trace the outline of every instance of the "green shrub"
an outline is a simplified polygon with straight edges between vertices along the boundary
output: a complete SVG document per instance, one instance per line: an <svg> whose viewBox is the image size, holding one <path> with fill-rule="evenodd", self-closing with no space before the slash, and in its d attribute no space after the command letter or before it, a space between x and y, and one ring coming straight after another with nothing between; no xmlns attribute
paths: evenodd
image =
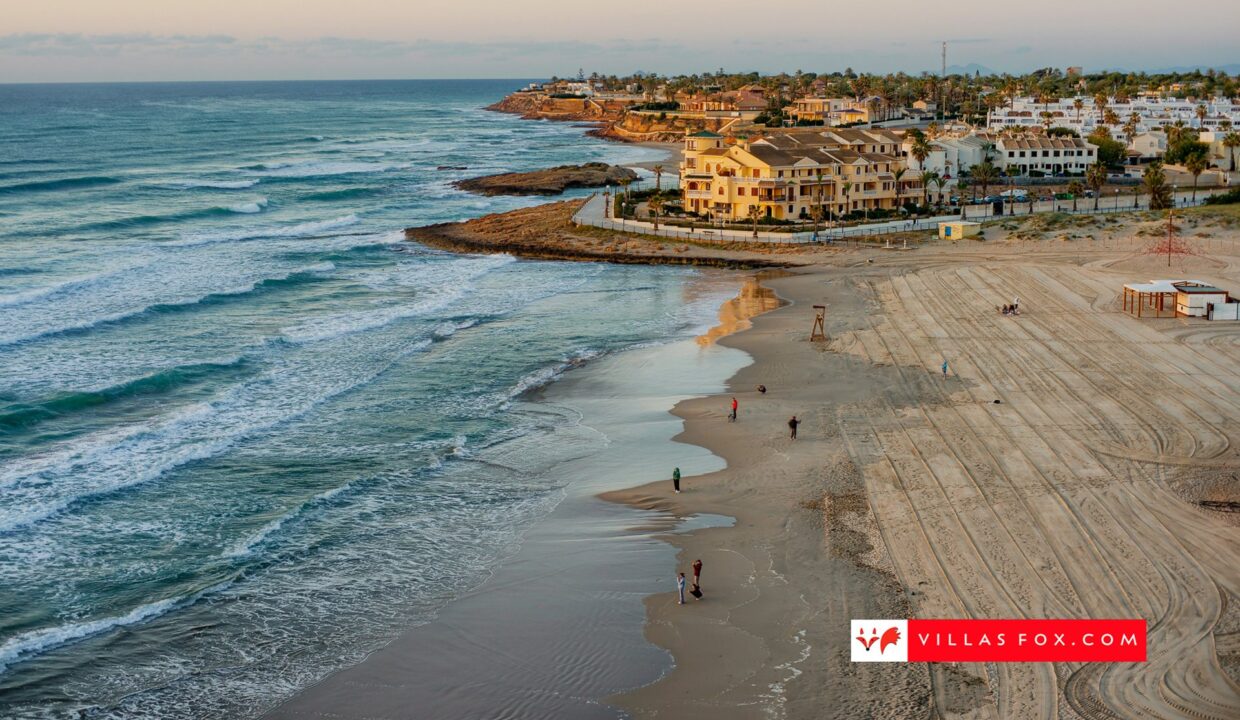
<svg viewBox="0 0 1240 720"><path fill-rule="evenodd" d="M1240 186L1221 194L1212 195L1204 199L1204 204L1209 205L1222 205L1240 203Z"/></svg>

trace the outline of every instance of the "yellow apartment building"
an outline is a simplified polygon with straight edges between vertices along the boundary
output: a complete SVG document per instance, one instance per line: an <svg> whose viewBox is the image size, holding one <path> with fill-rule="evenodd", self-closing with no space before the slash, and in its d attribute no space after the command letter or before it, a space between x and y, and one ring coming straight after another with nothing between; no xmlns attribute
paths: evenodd
<svg viewBox="0 0 1240 720"><path fill-rule="evenodd" d="M816 208L821 208L823 218L835 218L855 211L896 209L908 202L920 202L922 192L919 179L908 171L897 184L896 173L905 166L897 153L903 138L891 131L834 129L809 132L790 132L732 142L717 133L701 132L686 135L684 157L680 169L685 211L726 220L747 219L755 206L763 217L785 220L812 220Z"/></svg>

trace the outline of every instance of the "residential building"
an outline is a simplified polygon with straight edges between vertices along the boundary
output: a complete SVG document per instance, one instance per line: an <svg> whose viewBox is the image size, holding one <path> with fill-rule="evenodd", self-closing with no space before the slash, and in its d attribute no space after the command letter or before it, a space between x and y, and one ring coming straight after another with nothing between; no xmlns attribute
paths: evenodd
<svg viewBox="0 0 1240 720"><path fill-rule="evenodd" d="M806 97L794 101L790 114L794 121L820 122L828 126L835 126L869 122L873 119L871 110L875 105L867 101L848 98Z"/></svg>
<svg viewBox="0 0 1240 720"><path fill-rule="evenodd" d="M1139 133L1133 137L1129 145L1129 155L1134 157L1139 161L1149 161L1163 157L1167 148L1167 136L1165 132L1159 131L1149 131Z"/></svg>
<svg viewBox="0 0 1240 720"><path fill-rule="evenodd" d="M997 139L995 164L1010 171L1014 168L1017 174L1024 175L1037 172L1047 175L1068 174L1083 174L1089 166L1097 162L1097 146L1080 138L1070 137L1050 137L1033 135L1017 137L1001 137Z"/></svg>
<svg viewBox="0 0 1240 720"><path fill-rule="evenodd" d="M937 138L929 142L930 152L923 163L912 156L912 141L906 138L901 141L900 154L909 168L915 172L930 171L947 178L954 178L985 160L988 155L993 159L997 156L995 144L991 138L970 133L957 136L946 136Z"/></svg>
<svg viewBox="0 0 1240 720"><path fill-rule="evenodd" d="M1130 98L1109 98L1104 110L1099 108L1092 97L1082 96L1056 99L1045 103L1034 97L1014 97L1009 104L992 110L988 113L988 128L997 129L1015 127L1045 127L1044 112L1049 113L1050 126L1069 128L1085 137L1104 124L1106 110L1113 112L1119 121L1111 128L1114 135L1135 114L1137 132L1145 132L1181 122L1186 126L1206 131L1220 129L1220 125L1226 120L1234 126L1240 126L1240 100L1228 98L1193 100L1169 98L1146 94ZM1197 115L1199 106L1206 106L1206 117L1203 122ZM1075 105L1078 99L1082 106L1078 111Z"/></svg>
<svg viewBox="0 0 1240 720"><path fill-rule="evenodd" d="M788 132L757 138L731 141L716 133L700 132L687 135L680 172L685 210L699 215L730 220L747 219L754 207L765 217L786 220L809 220L820 207L825 217L836 217L858 211L895 209L909 202L920 202L922 191L919 178L901 171L904 163L898 154L901 137L888 131L838 129ZM896 172L903 176L897 184Z"/></svg>

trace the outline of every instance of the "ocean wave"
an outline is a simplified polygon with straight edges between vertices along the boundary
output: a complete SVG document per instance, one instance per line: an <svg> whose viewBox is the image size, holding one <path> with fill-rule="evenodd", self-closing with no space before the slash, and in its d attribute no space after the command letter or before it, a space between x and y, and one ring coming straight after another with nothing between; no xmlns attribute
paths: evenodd
<svg viewBox="0 0 1240 720"><path fill-rule="evenodd" d="M260 183L261 179L254 179L223 181L201 180L193 180L175 181L161 184L164 186L182 189L207 188L212 189L244 189L252 187Z"/></svg>
<svg viewBox="0 0 1240 720"><path fill-rule="evenodd" d="M604 351L586 348L579 350L567 356L560 362L541 368L522 377L507 393L508 399L514 399L544 387L556 381L567 371L582 366L587 362L602 355Z"/></svg>
<svg viewBox="0 0 1240 720"><path fill-rule="evenodd" d="M224 552L223 556L232 559L240 558L248 555L258 546L263 543L274 533L281 529L285 523L301 515L309 509L327 502L350 489L354 484L350 482L345 484L319 493L261 527L257 532L233 544L229 549Z"/></svg>
<svg viewBox="0 0 1240 720"><path fill-rule="evenodd" d="M443 266L418 265L413 272L414 278L402 281L418 286L425 282L424 273L433 273L439 285L435 290L421 293L426 296L419 300L372 309L352 311L316 318L282 330L283 335L290 343L303 344L336 339L344 336L381 328L399 320L421 316L443 309L465 296L471 289L470 281L482 275L516 261L514 257L507 255L493 255L469 260L458 260ZM402 284L401 274L386 271L382 274L390 281ZM366 277L360 277L359 281L366 282Z"/></svg>
<svg viewBox="0 0 1240 720"><path fill-rule="evenodd" d="M375 196L383 193L383 190L379 188L359 187L319 192L307 194L303 199L314 201L330 201L349 200Z"/></svg>
<svg viewBox="0 0 1240 720"><path fill-rule="evenodd" d="M95 274L72 277L43 286L29 289L6 295L0 295L0 307L12 307L27 304L34 301L43 300L54 295L92 285L103 279L113 276L124 270L131 269L127 267L120 270L111 270Z"/></svg>
<svg viewBox="0 0 1240 720"><path fill-rule="evenodd" d="M5 186L0 186L0 195L33 192L42 192L69 189L80 189L110 185L121 183L120 179L107 176L83 176L51 180L35 181Z"/></svg>
<svg viewBox="0 0 1240 720"><path fill-rule="evenodd" d="M123 615L113 616L90 621L74 622L27 632L13 637L0 646L0 673L16 661L24 660L52 648L118 628L129 626L160 616L175 608L191 605L205 595L220 591L232 584L233 580L227 580L191 594L159 600L140 605Z"/></svg>
<svg viewBox="0 0 1240 720"><path fill-rule="evenodd" d="M277 178L301 178L327 176L386 172L404 167L405 165L390 163L362 162L357 161L351 162L306 161L302 162L282 162L262 163L243 168L246 172L264 177Z"/></svg>
<svg viewBox="0 0 1240 720"><path fill-rule="evenodd" d="M134 319L145 315L184 311L191 308L209 305L241 296L287 285L315 281L321 273L329 272L335 268L335 263L321 262L274 277L267 278L231 289L214 292L170 302L156 303L142 307L104 315L59 326L6 336L0 336L0 346L22 343L66 334L85 332L109 325Z"/></svg>
<svg viewBox="0 0 1240 720"><path fill-rule="evenodd" d="M217 456L245 438L295 419L337 396L370 382L402 358L428 348L433 340L426 338L415 341L398 340L396 354L368 361L362 358L354 367L343 368L337 363L322 364L320 354L287 357L266 373L251 378L211 400L184 407L166 418L111 429L69 441L56 449L0 466L0 534L31 527L81 504L154 481L183 466ZM337 355L343 361L351 353Z"/></svg>
<svg viewBox="0 0 1240 720"><path fill-rule="evenodd" d="M162 243L160 247L177 247L192 246L222 242L232 242L255 239L312 237L322 235L338 229L355 225L361 221L356 213L331 219L295 224L233 231L200 233L188 235L177 241Z"/></svg>
<svg viewBox="0 0 1240 720"><path fill-rule="evenodd" d="M237 213L251 214L260 212L268 206L268 199L264 197L251 202L232 205L227 208L231 211Z"/></svg>
<svg viewBox="0 0 1240 720"><path fill-rule="evenodd" d="M185 385L195 383L209 376L241 368L246 362L241 356L227 361L189 364L174 367L98 390L88 390L65 393L33 403L22 403L0 407L0 436L6 432L31 427L51 418L64 416L133 396L164 393Z"/></svg>
<svg viewBox="0 0 1240 720"><path fill-rule="evenodd" d="M216 217L224 217L239 213L248 214L261 212L268 204L267 198L262 197L250 202L231 205L205 208L174 213L141 215L83 224L76 228L80 231L91 231L125 229Z"/></svg>

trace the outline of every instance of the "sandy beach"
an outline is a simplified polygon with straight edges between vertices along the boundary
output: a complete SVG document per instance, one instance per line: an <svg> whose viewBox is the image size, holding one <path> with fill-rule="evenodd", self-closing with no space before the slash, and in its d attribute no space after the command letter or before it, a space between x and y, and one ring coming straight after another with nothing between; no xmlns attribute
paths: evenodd
<svg viewBox="0 0 1240 720"><path fill-rule="evenodd" d="M613 501L680 514L712 513L736 517L736 526L671 536L681 571L702 558L704 600L681 607L671 591L648 598L647 638L674 653L676 668L658 683L611 699L637 717L1218 717L1239 714L1237 637L1240 629L1240 537L1234 515L1201 508L1198 500L1236 501L1240 399L1240 327L1197 320L1139 320L1120 311L1119 287L1135 278L1192 275L1234 288L1239 280L1236 234L1223 225L1197 228L1203 255L1166 261L1143 254L1142 225L1122 223L1077 241L1014 239L990 230L993 242L926 246L912 253L864 251L833 264L766 281L789 305L756 319L752 329L721 341L754 357L729 383L730 393L677 404L686 429L677 440L709 448L727 461L727 470L686 479L687 492L674 496L662 482L606 495ZM848 620L861 617L1137 617L1149 620L1150 660L1144 664L858 665L848 662ZM813 304L826 304L828 342L808 342ZM1005 318L996 307L1020 296L1022 316ZM739 422L725 422L728 394L740 401ZM803 420L797 441L789 441L786 421L793 413Z"/></svg>
<svg viewBox="0 0 1240 720"><path fill-rule="evenodd" d="M720 307L716 327L669 351L626 353L570 375L537 400L581 409L584 427L600 428L615 444L566 467L576 480L571 494L487 583L357 666L338 673L277 709L270 717L407 717L464 717L969 718L1236 717L1240 706L1240 524L1232 511L1239 491L1240 326L1185 319L1136 319L1119 306L1122 283L1157 277L1193 277L1235 289L1240 283L1240 238L1231 212L1192 211L1178 222L1198 250L1173 262L1147 252L1164 221L1147 214L1102 219L1041 217L989 225L984 242L945 243L920 236L910 250L815 248L775 269L727 274L741 289ZM850 618L1146 618L1150 661L1140 664L854 664L848 659ZM702 559L704 598L677 605L673 577ZM814 304L826 305L826 340L809 341ZM682 467L684 493L673 494L669 474ZM750 250L714 248L704 262ZM1019 296L1019 318L997 311ZM731 396L739 399L738 421L726 421ZM787 436L792 414L802 421L796 441Z"/></svg>

